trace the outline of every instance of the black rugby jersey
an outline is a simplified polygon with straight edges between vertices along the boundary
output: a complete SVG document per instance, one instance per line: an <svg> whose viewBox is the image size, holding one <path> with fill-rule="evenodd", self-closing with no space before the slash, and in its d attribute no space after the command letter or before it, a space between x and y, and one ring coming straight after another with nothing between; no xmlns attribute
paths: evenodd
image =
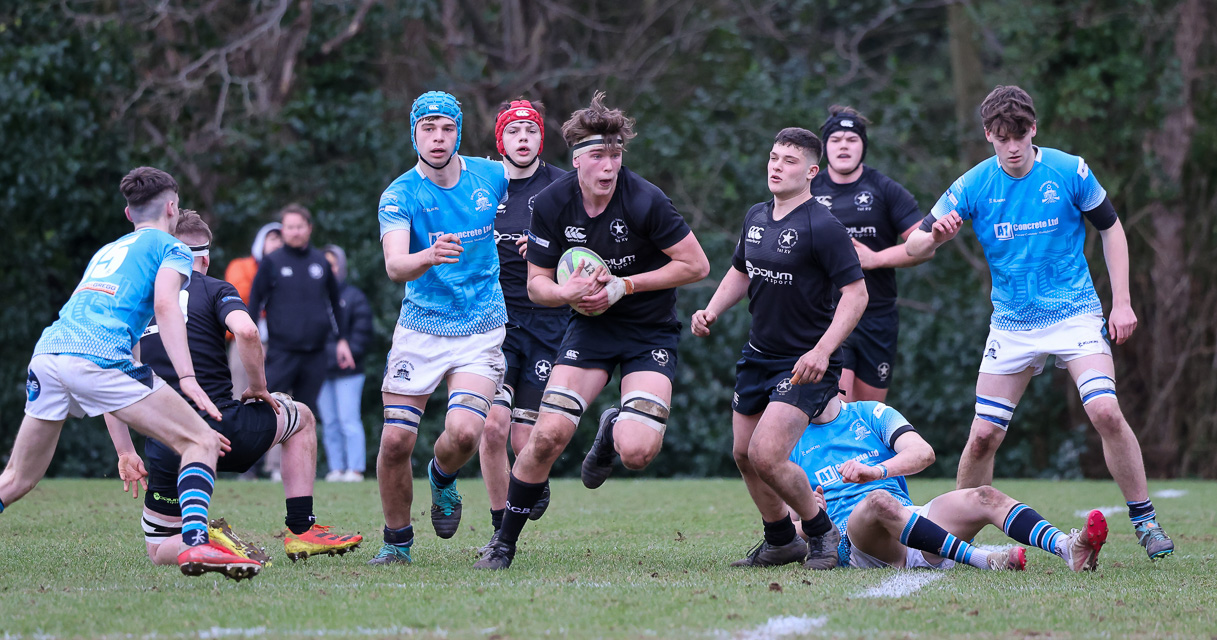
<svg viewBox="0 0 1217 640"><path fill-rule="evenodd" d="M914 198L903 186L871 167L864 165L862 174L857 181L847 184L838 184L832 181L826 170L818 174L811 183L811 191L816 200L825 206L845 227L850 236L874 251L881 251L896 245L905 230L919 223L923 217ZM867 313L881 313L895 309L897 294L895 268L869 270L865 272L869 297Z"/></svg>
<svg viewBox="0 0 1217 640"><path fill-rule="evenodd" d="M187 288L181 294L186 320L187 341L196 376L196 381L214 402L231 401L233 394L231 375L227 354L225 321L230 312L247 310L235 287L229 283L195 271ZM180 393L179 379L164 347L155 321L146 330L140 341L140 360L151 367L154 372Z"/></svg>
<svg viewBox="0 0 1217 640"><path fill-rule="evenodd" d="M500 263L500 281L509 315L513 309L540 310L569 313L569 309L544 307L531 301L527 292L527 263L520 255L516 241L526 236L531 221L534 199L539 192L567 172L540 161L540 165L531 177L510 180L506 199L498 205L494 226L495 241Z"/></svg>
<svg viewBox="0 0 1217 640"><path fill-rule="evenodd" d="M623 166L618 175L615 191L605 210L593 219L585 211L576 171L572 171L555 181L535 198L527 255L528 261L542 268L556 268L561 255L570 247L579 246L594 250L605 262L615 276L628 276L655 270L672 261L664 252L691 234L691 230L669 199L660 189ZM642 323L676 323L676 289L672 288L626 295L597 318L617 322Z"/></svg>
<svg viewBox="0 0 1217 640"><path fill-rule="evenodd" d="M815 347L831 323L835 309L834 299L839 288L864 278L856 253L843 225L812 198L778 221L773 218L773 201L756 204L746 214L740 238L732 259L732 267L748 275L749 312L753 315L748 342L761 353L780 356L799 356Z"/></svg>

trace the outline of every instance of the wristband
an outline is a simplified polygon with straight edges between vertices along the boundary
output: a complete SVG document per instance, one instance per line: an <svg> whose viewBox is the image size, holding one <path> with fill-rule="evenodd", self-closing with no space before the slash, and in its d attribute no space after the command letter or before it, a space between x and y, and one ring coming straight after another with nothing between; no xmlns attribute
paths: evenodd
<svg viewBox="0 0 1217 640"><path fill-rule="evenodd" d="M621 278L625 285L625 295L629 295L633 294L635 290L635 285L629 276Z"/></svg>
<svg viewBox="0 0 1217 640"><path fill-rule="evenodd" d="M877 467L882 470L882 474L881 479L887 479L889 476L889 472L885 465L879 464Z"/></svg>

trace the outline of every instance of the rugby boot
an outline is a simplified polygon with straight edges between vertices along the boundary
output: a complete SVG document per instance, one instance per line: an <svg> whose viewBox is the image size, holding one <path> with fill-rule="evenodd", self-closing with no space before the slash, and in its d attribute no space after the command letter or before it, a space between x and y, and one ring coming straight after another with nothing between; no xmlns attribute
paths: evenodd
<svg viewBox="0 0 1217 640"><path fill-rule="evenodd" d="M235 555L256 561L264 567L270 567L273 559L266 552L265 548L253 544L243 539L235 533L223 517L210 520L208 530L209 540L227 549Z"/></svg>
<svg viewBox="0 0 1217 640"><path fill-rule="evenodd" d="M583 462L581 475L583 484L590 489L595 489L601 486L611 475L616 454L613 439L613 427L619 413L619 408L611 407L603 412L599 420L599 428L594 441Z"/></svg>
<svg viewBox="0 0 1217 640"><path fill-rule="evenodd" d="M336 555L342 555L357 548L364 538L359 534L349 535L330 533L330 526L313 524L310 529L298 535L288 531L284 538L284 546L287 557L293 561L304 559L313 555L327 554L331 556Z"/></svg>
<svg viewBox="0 0 1217 640"><path fill-rule="evenodd" d="M258 561L239 556L213 540L205 544L189 547L178 555L179 568L185 576L198 576L208 572L219 572L231 579L238 581L256 576L263 567Z"/></svg>
<svg viewBox="0 0 1217 640"><path fill-rule="evenodd" d="M412 564L411 551L411 546L400 546L384 543L381 548L373 559L369 560L367 564L375 566L395 564Z"/></svg>
<svg viewBox="0 0 1217 640"><path fill-rule="evenodd" d="M438 487L432 475L431 465L428 464L428 477L430 485L432 501L431 512L431 520L437 536L443 539L452 538L458 530L462 512L462 498L456 487L456 481L443 488Z"/></svg>
<svg viewBox="0 0 1217 640"><path fill-rule="evenodd" d="M1108 524L1102 512L1098 510L1091 510L1082 529L1073 529L1065 541L1063 558L1071 570L1076 572L1087 571L1094 571L1097 567L1097 557L1106 540L1108 533Z"/></svg>
<svg viewBox="0 0 1217 640"><path fill-rule="evenodd" d="M477 549L477 555L480 557L488 553L493 546L499 539L499 530L496 528L487 544Z"/></svg>
<svg viewBox="0 0 1217 640"><path fill-rule="evenodd" d="M763 540L752 548L746 557L729 564L733 567L751 567L778 566L802 561L806 558L808 550L808 544L801 538L797 536L790 543L783 545L772 545Z"/></svg>
<svg viewBox="0 0 1217 640"><path fill-rule="evenodd" d="M1161 559L1174 553L1174 543L1155 520L1150 520L1136 525L1135 530L1140 545L1144 547L1150 559Z"/></svg>
<svg viewBox="0 0 1217 640"><path fill-rule="evenodd" d="M838 566L838 548L841 538L840 533L835 525L830 525L829 531L822 535L809 537L807 544L808 550L803 565L804 569L819 570L830 570Z"/></svg>
<svg viewBox="0 0 1217 640"><path fill-rule="evenodd" d="M535 521L540 519L544 514L550 503L550 486L548 478L544 486L542 494L535 505L530 511L528 515L529 520Z"/></svg>
<svg viewBox="0 0 1217 640"><path fill-rule="evenodd" d="M487 550L473 566L474 569L497 570L501 570L509 568L512 563L516 550L515 545L504 542L495 536L487 546Z"/></svg>
<svg viewBox="0 0 1217 640"><path fill-rule="evenodd" d="M1025 570L1026 564L1026 550L1022 547L1015 546L1004 552L1001 551L989 553L987 560L988 567L992 570L1003 570L1020 571Z"/></svg>

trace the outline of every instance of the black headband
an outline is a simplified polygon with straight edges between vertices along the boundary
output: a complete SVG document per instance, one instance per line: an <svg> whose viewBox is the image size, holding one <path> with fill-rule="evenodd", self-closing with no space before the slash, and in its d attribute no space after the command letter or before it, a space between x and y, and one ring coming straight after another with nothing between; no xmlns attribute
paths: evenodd
<svg viewBox="0 0 1217 640"><path fill-rule="evenodd" d="M827 144L829 136L836 132L845 131L856 133L861 138L863 145L862 159L864 161L868 145L868 139L866 131L866 126L859 116L842 113L837 113L830 116L823 124L820 131L820 136L823 142Z"/></svg>

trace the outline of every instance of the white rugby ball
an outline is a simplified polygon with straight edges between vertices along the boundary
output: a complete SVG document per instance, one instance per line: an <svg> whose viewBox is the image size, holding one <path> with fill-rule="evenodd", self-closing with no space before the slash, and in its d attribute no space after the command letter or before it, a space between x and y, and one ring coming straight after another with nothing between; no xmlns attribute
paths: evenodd
<svg viewBox="0 0 1217 640"><path fill-rule="evenodd" d="M590 276L600 267L608 268L604 261L592 250L582 247L572 247L562 254L556 269L556 280L559 285L566 283L575 273L582 263L582 271L584 276ZM569 305L582 315L599 315L599 313L588 314L579 309L575 304Z"/></svg>

